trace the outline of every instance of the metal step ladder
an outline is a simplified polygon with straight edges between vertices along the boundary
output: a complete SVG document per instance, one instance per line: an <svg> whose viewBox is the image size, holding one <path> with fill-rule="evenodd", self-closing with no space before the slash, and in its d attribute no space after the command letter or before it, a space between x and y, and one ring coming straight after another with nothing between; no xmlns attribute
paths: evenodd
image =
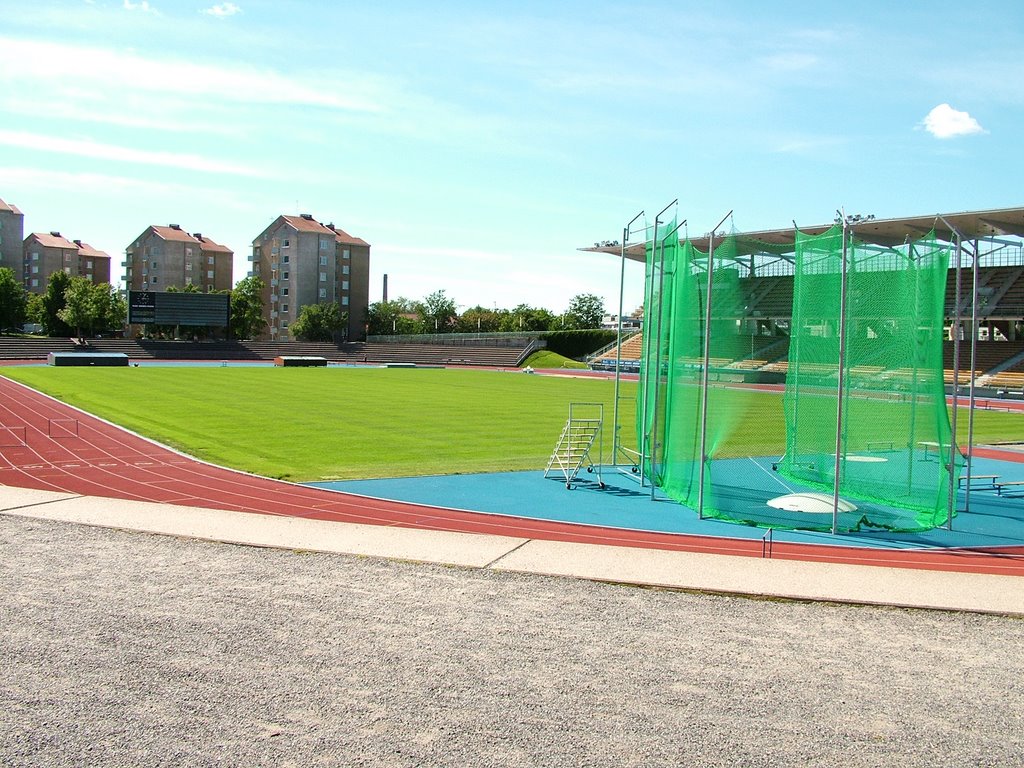
<svg viewBox="0 0 1024 768"><path fill-rule="evenodd" d="M569 403L569 417L544 472L545 479L553 472L559 472L564 476L566 488L570 490L580 470L585 468L588 473L592 473L596 470L598 484L603 489L605 485L602 480L600 461L603 450L602 432L603 424L603 403ZM598 464L592 461L590 454L596 441L598 445Z"/></svg>

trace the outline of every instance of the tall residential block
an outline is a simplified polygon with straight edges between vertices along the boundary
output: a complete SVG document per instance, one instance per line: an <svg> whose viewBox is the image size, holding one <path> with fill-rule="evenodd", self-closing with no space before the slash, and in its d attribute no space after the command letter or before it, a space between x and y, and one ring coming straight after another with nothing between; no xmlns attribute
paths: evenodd
<svg viewBox="0 0 1024 768"><path fill-rule="evenodd" d="M126 258L122 265L126 268L126 283L131 290L165 291L170 287L183 288L192 284L205 293L231 289L233 285L233 252L200 233L190 234L174 223L168 226L149 226L126 249Z"/></svg>
<svg viewBox="0 0 1024 768"><path fill-rule="evenodd" d="M45 293L51 274L62 271L72 277L85 277L95 284L110 283L111 256L79 240L70 240L57 231L47 233L31 233L23 242L21 251L22 271L25 288L31 293Z"/></svg>
<svg viewBox="0 0 1024 768"><path fill-rule="evenodd" d="M252 274L260 277L264 284L264 311L270 338L276 340L291 340L290 326L298 317L303 307L311 304L336 302L349 317L344 337L349 340L365 339L366 312L368 307L370 245L360 238L352 236L330 223L324 224L317 221L309 213L296 216L280 215L252 242L253 250L249 258L253 265Z"/></svg>
<svg viewBox="0 0 1024 768"><path fill-rule="evenodd" d="M14 206L0 199L0 266L11 269L19 281L22 277L22 248L24 236L24 214Z"/></svg>

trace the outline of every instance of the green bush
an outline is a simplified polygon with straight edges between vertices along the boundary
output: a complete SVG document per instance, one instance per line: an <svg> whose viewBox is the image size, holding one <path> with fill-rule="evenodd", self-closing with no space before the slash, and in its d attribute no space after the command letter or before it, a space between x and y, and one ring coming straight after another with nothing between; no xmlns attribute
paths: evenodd
<svg viewBox="0 0 1024 768"><path fill-rule="evenodd" d="M538 338L547 342L547 349L569 358L580 359L614 342L617 334L615 330L594 329L582 330L555 331L542 334Z"/></svg>

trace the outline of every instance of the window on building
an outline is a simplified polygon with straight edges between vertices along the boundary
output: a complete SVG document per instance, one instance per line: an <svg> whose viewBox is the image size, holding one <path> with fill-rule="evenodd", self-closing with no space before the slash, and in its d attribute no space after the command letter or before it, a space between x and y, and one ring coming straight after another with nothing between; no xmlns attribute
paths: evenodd
<svg viewBox="0 0 1024 768"><path fill-rule="evenodd" d="M192 271L193 267L192 263L188 261L185 265L185 270L188 271Z"/></svg>
<svg viewBox="0 0 1024 768"><path fill-rule="evenodd" d="M318 294L319 298L326 298L326 288L320 288Z"/></svg>
<svg viewBox="0 0 1024 768"><path fill-rule="evenodd" d="M39 266L37 265L32 265L32 274L38 274L39 270Z"/></svg>
<svg viewBox="0 0 1024 768"><path fill-rule="evenodd" d="M31 280L31 286L34 287L38 287L39 283L39 281L36 277Z"/></svg>
<svg viewBox="0 0 1024 768"><path fill-rule="evenodd" d="M72 258L70 253L65 253L64 255L64 259L65 263L70 263Z"/></svg>
<svg viewBox="0 0 1024 768"><path fill-rule="evenodd" d="M347 265L342 265L342 274L345 275L349 275L350 273L350 266L346 264Z"/></svg>
<svg viewBox="0 0 1024 768"><path fill-rule="evenodd" d="M284 254L283 259L283 263L289 263L289 254Z"/></svg>
<svg viewBox="0 0 1024 768"><path fill-rule="evenodd" d="M319 281L322 282L326 282L327 276L325 272L320 272L319 275Z"/></svg>
<svg viewBox="0 0 1024 768"><path fill-rule="evenodd" d="M348 249L343 249L342 254L342 258L346 260L350 259L350 250Z"/></svg>
<svg viewBox="0 0 1024 768"><path fill-rule="evenodd" d="M320 258L320 266L327 266L328 261L328 257L325 255L321 255Z"/></svg>
<svg viewBox="0 0 1024 768"><path fill-rule="evenodd" d="M185 279L185 284L188 285L192 285L193 281L191 276L187 276Z"/></svg>
<svg viewBox="0 0 1024 768"><path fill-rule="evenodd" d="M207 270L207 278L209 279L213 279L214 277L214 272L213 270L209 270L208 272Z"/></svg>
<svg viewBox="0 0 1024 768"><path fill-rule="evenodd" d="M158 278L157 276L153 276L151 281L153 284L157 284L158 282Z"/></svg>
<svg viewBox="0 0 1024 768"><path fill-rule="evenodd" d="M86 268L91 270L93 266L93 261L91 260L87 260L86 263Z"/></svg>
<svg viewBox="0 0 1024 768"><path fill-rule="evenodd" d="M71 274L71 270L70 267L65 267L64 270L65 273L70 275Z"/></svg>
<svg viewBox="0 0 1024 768"><path fill-rule="evenodd" d="M190 247L186 247L185 249L185 253L186 257L191 257L192 255L192 248Z"/></svg>
<svg viewBox="0 0 1024 768"><path fill-rule="evenodd" d="M31 255L31 259L34 261L38 261L39 257L39 253L37 252L32 252Z"/></svg>
<svg viewBox="0 0 1024 768"><path fill-rule="evenodd" d="M208 265L214 265L215 261L214 256L210 255L212 256L208 256Z"/></svg>
<svg viewBox="0 0 1024 768"><path fill-rule="evenodd" d="M158 269L159 265L159 264L157 261L153 261L152 264L152 269Z"/></svg>
<svg viewBox="0 0 1024 768"><path fill-rule="evenodd" d="M320 242L319 247L321 251L325 251L330 249L331 240L327 239L321 239Z"/></svg>
<svg viewBox="0 0 1024 768"><path fill-rule="evenodd" d="M287 287L283 287L282 290L282 295L287 296L289 295L289 288Z"/></svg>
<svg viewBox="0 0 1024 768"><path fill-rule="evenodd" d="M206 292L209 293L213 292L214 288L214 286L212 285L207 285L206 288Z"/></svg>
<svg viewBox="0 0 1024 768"><path fill-rule="evenodd" d="M289 305L285 303L281 305L281 312L286 314L289 310Z"/></svg>
<svg viewBox="0 0 1024 768"><path fill-rule="evenodd" d="M341 283L341 291L345 291L349 290L349 281L345 280L344 279Z"/></svg>
<svg viewBox="0 0 1024 768"><path fill-rule="evenodd" d="M282 242L282 247L290 247L290 240L285 238Z"/></svg>
<svg viewBox="0 0 1024 768"><path fill-rule="evenodd" d="M344 306L348 306L349 304L349 297L346 295L341 297L341 305Z"/></svg>
<svg viewBox="0 0 1024 768"><path fill-rule="evenodd" d="M283 321L282 323L282 327L283 329L287 329L288 327L288 321Z"/></svg>
<svg viewBox="0 0 1024 768"><path fill-rule="evenodd" d="M289 279L289 272L285 271L282 275L282 280L286 280Z"/></svg>

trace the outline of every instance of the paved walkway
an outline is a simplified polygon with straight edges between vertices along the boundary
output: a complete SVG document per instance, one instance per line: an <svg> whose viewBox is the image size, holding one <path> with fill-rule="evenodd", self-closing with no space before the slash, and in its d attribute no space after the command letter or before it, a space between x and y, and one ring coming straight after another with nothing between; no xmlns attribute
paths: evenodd
<svg viewBox="0 0 1024 768"><path fill-rule="evenodd" d="M0 514L46 519L240 544L390 558L467 567L553 575L708 592L757 595L802 600L817 600L1024 615L1024 581L1022 577L735 556L533 539L518 537L355 524L77 495L30 489L6 487L0 489Z"/></svg>

